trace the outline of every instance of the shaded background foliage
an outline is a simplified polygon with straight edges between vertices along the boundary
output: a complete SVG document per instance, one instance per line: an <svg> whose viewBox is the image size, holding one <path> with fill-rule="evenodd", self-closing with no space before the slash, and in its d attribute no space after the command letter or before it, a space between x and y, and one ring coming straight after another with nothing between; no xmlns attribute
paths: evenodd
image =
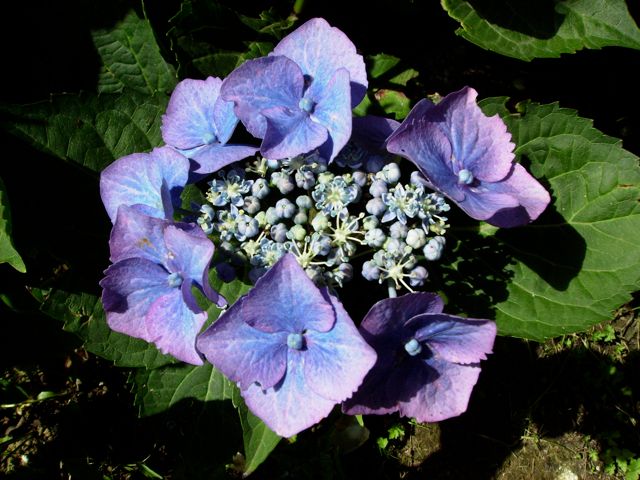
<svg viewBox="0 0 640 480"><path fill-rule="evenodd" d="M137 421L129 392L124 386L126 373L83 354L77 339L60 331L60 324L42 315L26 285L99 295L97 280L108 263L107 239L110 224L99 199L96 173L72 163L65 163L29 147L5 131L0 131L4 152L0 172L12 205L14 241L28 266L25 276L1 265L3 296L0 345L2 369L25 368L31 375L26 388L67 391L58 404L36 404L30 414L48 419L60 429L50 451L37 453L29 478L55 470L57 457L70 464L66 470L88 478L109 463L126 479L123 465L138 464L149 454L156 469L182 479L221 473L241 439L240 427L226 429L230 438L215 437L225 417L216 407L185 398L166 412ZM483 97L508 96L511 111L518 101L530 99L543 104L558 101L562 107L577 109L581 117L594 118L596 129L623 140L626 150L640 152L640 118L637 114L637 80L628 70L640 57L632 49L583 50L559 59L536 59L527 63L480 49L453 33L460 26L435 2L377 0L365 4L306 0L301 20L320 15L347 33L360 51L370 56L383 52L400 60L375 80L378 88L397 89L397 74L413 70L403 78L405 95L414 100L429 92L447 93L471 84ZM492 477L518 444L532 419L557 435L577 429L594 437L606 429L605 421L615 421L596 399L621 403L619 390L602 369L607 359L592 358L587 350L545 355L530 344L503 338L485 369L468 414L440 425L440 451L426 459L419 470L411 470L380 454L371 442L341 460L337 458L335 432L321 425L314 438L307 432L293 445L283 445L264 467L265 478L287 475L314 478L318 472L351 478L364 467L372 478L393 478L401 471L419 478L426 473L442 478ZM136 1L88 2L78 0L53 4L39 0L10 4L4 12L0 37L7 72L2 76L1 103L24 104L46 99L50 93L71 92L118 91L118 83L105 84L99 53L94 46L97 31L108 31L132 9L150 18L162 56L176 66L180 78L228 73L241 60L266 53L282 34L278 27L257 34L260 25L239 21L233 10L254 19L271 6L275 17L285 18L291 13L291 2L211 2L148 1L143 7ZM448 300L459 309L481 316L491 314L494 303L504 300L510 273L500 269L488 275L480 261L461 259L460 264L434 279L444 285L458 285ZM498 1L517 15L507 15L492 2L478 0L470 3L486 19L540 39L552 39L563 19L548 1L533 13L530 2ZM476 233L471 248L489 263L510 261L495 238ZM555 255L579 267L581 260L580 237L568 227ZM353 318L362 318L370 303L362 295L345 299ZM593 382L581 376L575 381L575 371L594 371L603 378L592 391ZM371 419L371 432L383 432L395 419ZM541 275L557 288L569 280L551 271ZM207 16L229 18L224 27L205 28ZM638 365L637 352L617 367L624 372ZM586 416L557 416L557 412L574 412L586 407ZM640 4L629 2L630 13L638 20ZM100 468L88 466L82 456L95 459ZM168 92L173 85L158 83L154 88ZM12 121L12 111L4 111L3 121ZM456 462L459 454L470 460L463 465ZM638 393L637 377L631 389ZM624 429L623 436L638 438ZM109 395L99 394L108 385ZM141 440L134 446L132 435Z"/></svg>

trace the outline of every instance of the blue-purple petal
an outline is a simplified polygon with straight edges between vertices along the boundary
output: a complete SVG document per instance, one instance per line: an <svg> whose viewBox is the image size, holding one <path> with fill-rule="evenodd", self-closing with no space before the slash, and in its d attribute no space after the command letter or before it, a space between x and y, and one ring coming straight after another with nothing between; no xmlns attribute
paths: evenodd
<svg viewBox="0 0 640 480"><path fill-rule="evenodd" d="M327 152L322 152L324 157L331 162L349 140L351 136L352 126L352 118L349 85L349 75L346 69L341 68L337 70L321 91L316 91L315 84L311 85L310 90L314 90L313 95L311 91L304 97L314 99L316 106L311 115L311 119L325 127L328 132L331 143L331 149Z"/></svg>
<svg viewBox="0 0 640 480"><path fill-rule="evenodd" d="M207 360L211 363L231 380L237 383L241 389L246 389L256 381L263 389L271 388L279 382L285 374L287 361L287 332L266 333L253 327L246 323L243 314L243 299L240 299L199 337L197 341L197 347L205 356Z"/></svg>
<svg viewBox="0 0 640 480"><path fill-rule="evenodd" d="M242 301L242 315L246 323L266 333L280 332L295 333L301 333L305 330L314 330L320 332L326 332L334 326L336 315L333 307L308 277L293 255L288 252L258 280L256 284Z"/></svg>
<svg viewBox="0 0 640 480"><path fill-rule="evenodd" d="M278 159L296 156L310 151L321 145L327 140L328 134L327 129L322 125L315 122L302 110L293 110L283 107L273 107L262 112L267 119L267 127L260 151L265 158Z"/></svg>
<svg viewBox="0 0 640 480"><path fill-rule="evenodd" d="M126 258L135 257L144 258L159 264L163 263L167 255L167 251L164 242L164 228L169 223L165 220L146 215L135 208L124 205L118 209L117 218L111 232L109 241L111 262L115 263Z"/></svg>
<svg viewBox="0 0 640 480"><path fill-rule="evenodd" d="M326 399L339 403L350 397L361 384L365 376L376 362L376 353L364 340L360 334L342 305L336 298L329 297L336 312L336 321L332 329L326 332L317 332L310 329L305 336L307 343L307 349L304 356L304 366L303 370L309 389Z"/></svg>
<svg viewBox="0 0 640 480"><path fill-rule="evenodd" d="M329 83L335 71L343 67L349 72L350 80L350 95L351 107L357 106L364 96L368 85L365 66L362 56L358 55L354 45L342 31L329 25L324 19L315 18L308 21L281 40L274 50L271 55L284 55L298 64L302 72L323 88Z"/></svg>
<svg viewBox="0 0 640 480"><path fill-rule="evenodd" d="M186 79L178 83L171 96L166 112L163 116L161 129L163 139L167 144L179 149L189 149L214 142L219 143L225 143L232 133L238 120L233 111L233 103L221 101L216 109L222 80L211 76L205 80ZM216 117L220 117L219 122L223 128L221 132L216 124Z"/></svg>
<svg viewBox="0 0 640 480"><path fill-rule="evenodd" d="M275 107L283 107L297 111L299 102L303 95L304 83L304 77L299 67L288 58L280 56L270 56L247 61L226 77L221 88L221 96L224 100L233 102L235 114L254 137L264 138L267 128L267 122L262 112L267 109Z"/></svg>
<svg viewBox="0 0 640 480"><path fill-rule="evenodd" d="M171 219L173 214L173 203L177 201L180 193L187 181L189 169L189 162L185 157L169 147L155 148L151 153L136 153L121 158L110 165L101 173L100 182L100 189L101 197L111 221L115 222L118 209L121 205L134 206L149 216Z"/></svg>
<svg viewBox="0 0 640 480"><path fill-rule="evenodd" d="M474 364L486 359L487 354L491 353L496 334L496 326L494 322L486 320L465 318L444 314L429 314L416 315L410 319L406 326L415 332L414 337L422 343L426 343L433 352L435 356L449 362L461 364Z"/></svg>
<svg viewBox="0 0 640 480"><path fill-rule="evenodd" d="M225 144L225 145L214 143L215 144L205 145L184 154L192 161L192 172L199 174L206 174L214 172L230 164L254 155L260 148L244 145L235 145Z"/></svg>
<svg viewBox="0 0 640 480"><path fill-rule="evenodd" d="M316 394L308 387L304 373L302 357L306 354L302 351L290 351L287 360L286 374L280 383L271 388L264 390L255 383L241 392L246 404L251 411L265 422L274 432L284 437L290 437L314 425L331 413L336 402Z"/></svg>

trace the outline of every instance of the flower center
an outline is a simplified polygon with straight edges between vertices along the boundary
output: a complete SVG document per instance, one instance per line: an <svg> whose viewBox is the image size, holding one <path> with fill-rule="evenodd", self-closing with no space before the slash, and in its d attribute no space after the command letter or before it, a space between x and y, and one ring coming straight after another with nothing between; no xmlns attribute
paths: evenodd
<svg viewBox="0 0 640 480"><path fill-rule="evenodd" d="M170 287L175 288L180 287L183 282L183 278L182 277L179 273L175 272L173 273L172 273L168 276L167 281Z"/></svg>
<svg viewBox="0 0 640 480"><path fill-rule="evenodd" d="M466 169L463 169L458 172L458 179L459 183L468 185L472 183L474 181L474 177L471 171L470 171Z"/></svg>
<svg viewBox="0 0 640 480"><path fill-rule="evenodd" d="M407 342L404 346L405 349L410 356L415 356L419 354L422 350L422 347L420 343L414 338L413 338Z"/></svg>
<svg viewBox="0 0 640 480"><path fill-rule="evenodd" d="M315 107L315 102L307 98L302 98L299 102L299 108L309 114L313 113L313 111Z"/></svg>
<svg viewBox="0 0 640 480"><path fill-rule="evenodd" d="M213 133L209 132L208 132L204 134L203 139L203 140L205 144L210 144L214 143L217 139L217 138Z"/></svg>
<svg viewBox="0 0 640 480"><path fill-rule="evenodd" d="M288 347L289 347L296 350L300 350L303 348L304 344L304 338L302 334L298 333L290 333L287 338L287 343Z"/></svg>

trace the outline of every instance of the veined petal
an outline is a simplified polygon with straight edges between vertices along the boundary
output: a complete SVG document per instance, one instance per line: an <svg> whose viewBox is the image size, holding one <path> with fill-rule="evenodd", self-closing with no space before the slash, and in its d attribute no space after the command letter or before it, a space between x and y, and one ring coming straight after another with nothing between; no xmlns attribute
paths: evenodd
<svg viewBox="0 0 640 480"><path fill-rule="evenodd" d="M313 121L306 113L298 109L293 110L283 107L274 107L262 111L267 120L267 127L260 151L266 158L279 159L296 156L308 152L321 145L327 140L328 134L327 129L322 125Z"/></svg>
<svg viewBox="0 0 640 480"><path fill-rule="evenodd" d="M291 253L287 253L258 280L256 284L245 297L239 300L240 308L240 314L245 322L255 328L267 333L279 332L296 333L301 333L305 330L314 330L320 332L326 332L332 328L336 320L336 314L333 306L313 283Z"/></svg>
<svg viewBox="0 0 640 480"><path fill-rule="evenodd" d="M434 357L461 364L475 364L487 358L487 354L491 353L496 334L496 323L486 320L465 318L444 314L422 314L412 318L407 322L407 327L415 331L414 338L423 343L427 344L434 353Z"/></svg>
<svg viewBox="0 0 640 480"><path fill-rule="evenodd" d="M464 200L464 193L457 186L458 180L457 173L454 173L451 161L453 154L451 142L444 131L436 123L428 121L425 117L436 108L426 99L420 101L412 111L418 112L412 116L411 112L403 124L387 139L387 151L399 155L413 162L425 176L429 182L436 189L458 203ZM428 112L421 117L421 112Z"/></svg>
<svg viewBox="0 0 640 480"><path fill-rule="evenodd" d="M362 56L357 54L355 46L343 32L337 28L330 26L323 18L313 18L282 39L274 49L271 55L283 55L289 58L299 65L303 73L311 78L314 83L320 84L322 89L328 84L335 71L341 68L345 69L349 72L351 93L350 98L352 108L358 105L364 96L368 85L365 66Z"/></svg>
<svg viewBox="0 0 640 480"><path fill-rule="evenodd" d="M251 411L265 422L276 433L284 437L290 437L305 429L310 427L329 415L336 403L317 394L308 387L303 369L303 361L298 358L306 353L305 351L289 351L286 373L282 381L272 388L264 390L260 386L253 384L241 392L246 404Z"/></svg>
<svg viewBox="0 0 640 480"><path fill-rule="evenodd" d="M464 189L465 196L464 201L459 201L458 204L470 217L480 220L487 220L494 216L498 211L511 210L518 208L519 204L518 198L514 195L507 193L502 193L499 188L500 182L481 184L477 187Z"/></svg>
<svg viewBox="0 0 640 480"><path fill-rule="evenodd" d="M544 211L550 202L550 196L547 190L519 164L515 164L511 173L506 179L494 185L493 190L497 193L503 193L511 195L516 198L519 206L515 208L504 208L496 211L492 217L487 219L487 222L500 227L512 227L522 225L534 220Z"/></svg>
<svg viewBox="0 0 640 480"><path fill-rule="evenodd" d="M304 353L303 372L309 388L314 392L324 398L340 403L352 395L361 384L365 376L376 362L376 355L374 350L365 342L342 305L336 298L331 297L326 293L336 311L336 321L332 329L326 332L318 332L311 330L305 335L307 343L307 349Z"/></svg>
<svg viewBox="0 0 640 480"><path fill-rule="evenodd" d="M124 205L118 209L117 218L111 232L109 241L110 251L110 260L114 263L126 258L135 257L144 258L159 264L163 263L167 255L163 231L168 222L166 220L148 216L134 208Z"/></svg>
<svg viewBox="0 0 640 480"><path fill-rule="evenodd" d="M414 418L419 422L438 422L461 414L466 411L472 390L478 379L481 368L477 365L460 365L442 360L429 362L429 366L439 374L423 384L424 386L409 400L400 402L398 411L401 415Z"/></svg>
<svg viewBox="0 0 640 480"><path fill-rule="evenodd" d="M208 317L206 312L194 313L185 303L180 288L174 288L159 297L153 302L144 319L145 325L151 341L157 346L159 350L185 362L196 365L203 365L202 360L195 347L196 337Z"/></svg>
<svg viewBox="0 0 640 480"><path fill-rule="evenodd" d="M331 162L349 140L351 136L352 126L352 118L348 71L341 67L332 76L321 91L317 90L315 82L304 96L313 100L317 103L315 109L311 114L311 119L320 124L328 130L328 141L327 152L324 152L324 144L321 150L322 156Z"/></svg>
<svg viewBox="0 0 640 480"><path fill-rule="evenodd" d="M118 209L121 205L136 206L139 210L148 215L159 218L172 218L173 212L173 203L177 201L182 190L187 181L189 169L189 162L185 157L169 147L155 148L151 153L137 153L123 157L111 164L101 173L100 182L100 189L101 197L111 221L115 222Z"/></svg>
<svg viewBox="0 0 640 480"><path fill-rule="evenodd" d="M192 171L199 174L206 174L214 172L230 164L254 155L260 148L244 145L225 145L214 143L216 144L205 145L193 151L187 157L193 160Z"/></svg>
<svg viewBox="0 0 640 480"><path fill-rule="evenodd" d="M502 180L509 174L514 158L513 150L515 146L511 141L511 135L507 130L506 125L497 114L491 117L486 117L476 102L477 93L473 88L465 87L459 91L447 95L432 111L427 121L437 121L437 113L442 112L445 121L440 126L451 141L453 155L460 163L462 167L472 172L474 177L483 182L496 182Z"/></svg>
<svg viewBox="0 0 640 480"><path fill-rule="evenodd" d="M280 56L270 56L247 61L232 72L224 81L221 88L221 96L224 100L234 102L234 112L252 135L258 138L264 138L267 128L267 123L261 111L275 107L282 107L297 111L299 102L302 97L304 86L304 78L299 66L288 58Z"/></svg>
<svg viewBox="0 0 640 480"><path fill-rule="evenodd" d="M242 307L236 303L205 331L197 340L197 347L213 365L226 375L229 379L239 384L241 389L246 389L256 381L264 389L271 388L279 382L285 374L287 362L287 332L267 333L252 327L246 323L242 315Z"/></svg>
<svg viewBox="0 0 640 480"><path fill-rule="evenodd" d="M233 132L238 120L233 111L233 103L219 100L220 87L222 83L222 79L210 77L205 80L186 79L178 83L171 96L166 112L163 116L161 129L163 139L167 144L179 149L190 149L198 146L215 143L226 143Z"/></svg>

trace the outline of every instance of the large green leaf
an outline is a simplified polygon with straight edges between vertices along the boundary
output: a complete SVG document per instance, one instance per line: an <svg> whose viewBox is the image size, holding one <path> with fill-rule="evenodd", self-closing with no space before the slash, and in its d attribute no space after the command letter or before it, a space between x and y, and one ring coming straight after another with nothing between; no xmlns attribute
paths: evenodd
<svg viewBox="0 0 640 480"><path fill-rule="evenodd" d="M97 296L86 293L75 294L59 290L48 292L36 292L44 295L44 300L41 306L41 310L52 317L64 322L64 329L78 335L84 342L84 347L89 351L106 359L113 361L115 365L126 367L140 367L153 368L175 362L173 358L160 352L150 343L111 330L107 324L101 301Z"/></svg>
<svg viewBox="0 0 640 480"><path fill-rule="evenodd" d="M26 272L25 264L19 254L14 247L11 236L12 226L10 208L5 186L0 177L0 263L8 263L17 270L22 273Z"/></svg>
<svg viewBox="0 0 640 480"><path fill-rule="evenodd" d="M252 413L248 408L240 395L239 390L235 390L232 400L238 411L242 429L245 458L244 469L244 475L246 476L253 472L268 456L275 448L278 444L281 438L274 432L261 420Z"/></svg>
<svg viewBox="0 0 640 480"><path fill-rule="evenodd" d="M508 56L528 61L540 57L558 57L564 53L573 53L584 48L597 49L607 46L618 46L640 49L640 31L629 13L624 0L566 0L533 2L510 0L504 0L495 2L456 0L441 0L442 5L452 17L461 23L461 27L456 33L480 47Z"/></svg>
<svg viewBox="0 0 640 480"><path fill-rule="evenodd" d="M134 379L136 386L136 402L139 406L141 415L146 416L160 413L170 408L182 400L192 399L204 402L218 400L231 400L236 386L229 381L225 376L208 363L201 366L185 365L166 366L158 369L141 369L136 372Z"/></svg>
<svg viewBox="0 0 640 480"><path fill-rule="evenodd" d="M166 62L161 54L148 20L139 18L135 12L131 12L111 30L97 30L92 33L93 42L102 60L102 67L99 78L98 91L102 93L116 93L121 92L126 88L150 95L170 92L175 86L177 78L173 67Z"/></svg>
<svg viewBox="0 0 640 480"><path fill-rule="evenodd" d="M160 126L161 116L166 109L167 99L165 95L148 96L133 92L97 96L92 94L66 95L55 95L48 101L22 106L9 106L2 108L7 117L4 125L8 130L24 139L36 148L67 161L74 162L96 172L101 170L119 157L136 152L147 151L161 144Z"/></svg>
<svg viewBox="0 0 640 480"><path fill-rule="evenodd" d="M609 319L616 308L631 299L631 293L640 288L640 243L637 238L640 227L640 169L637 156L623 149L620 141L605 135L593 127L591 121L578 116L574 110L560 108L557 104L545 105L526 103L519 105L517 114L510 114L504 106L504 99L493 99L481 103L487 114L501 113L511 132L516 145L516 155L530 162L530 171L548 187L552 195L553 203L537 221L527 227L499 230L492 239L498 249L503 248L512 255L513 262L505 266L506 298L495 306L496 318L501 334L540 340L553 336L583 330L590 326Z"/></svg>

